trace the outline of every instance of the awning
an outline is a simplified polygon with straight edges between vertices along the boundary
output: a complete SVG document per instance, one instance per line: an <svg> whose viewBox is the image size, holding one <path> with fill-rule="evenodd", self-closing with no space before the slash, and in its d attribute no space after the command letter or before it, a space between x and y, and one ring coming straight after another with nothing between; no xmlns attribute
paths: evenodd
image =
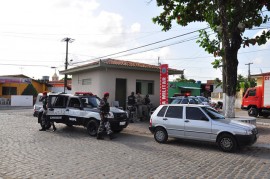
<svg viewBox="0 0 270 179"><path fill-rule="evenodd" d="M194 90L197 89L198 90L202 88L194 87L190 87L178 86L180 88L186 89L190 89Z"/></svg>

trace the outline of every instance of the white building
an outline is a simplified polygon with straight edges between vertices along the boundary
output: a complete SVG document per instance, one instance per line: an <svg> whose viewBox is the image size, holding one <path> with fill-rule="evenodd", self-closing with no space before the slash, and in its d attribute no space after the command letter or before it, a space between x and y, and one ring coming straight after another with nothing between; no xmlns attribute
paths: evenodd
<svg viewBox="0 0 270 179"><path fill-rule="evenodd" d="M102 97L104 92L109 92L110 96L109 101L119 101L120 106L125 107L127 98L132 92L140 92L144 96L147 94L149 94L151 101L154 105L159 105L160 83L160 70L159 66L141 63L111 59L105 59L77 67L65 70L59 73L64 74L72 75L72 93L79 92L91 92L97 96ZM169 69L169 75L178 74L183 74L183 70Z"/></svg>

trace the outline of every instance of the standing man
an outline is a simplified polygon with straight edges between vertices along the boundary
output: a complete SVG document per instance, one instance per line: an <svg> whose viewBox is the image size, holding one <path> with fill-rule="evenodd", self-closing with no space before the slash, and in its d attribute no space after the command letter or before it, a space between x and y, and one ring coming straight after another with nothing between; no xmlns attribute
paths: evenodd
<svg viewBox="0 0 270 179"><path fill-rule="evenodd" d="M130 122L133 123L134 123L133 119L133 115L131 118L131 112L137 111L136 110L136 105L135 107L136 103L136 98L133 91L132 93L131 91L131 95L129 96L128 97L128 106L129 114Z"/></svg>
<svg viewBox="0 0 270 179"><path fill-rule="evenodd" d="M137 107L138 111L136 112L138 112L137 116L140 120L141 122L143 119L143 99L140 93L141 92L137 92L137 98L136 96L137 103Z"/></svg>
<svg viewBox="0 0 270 179"><path fill-rule="evenodd" d="M110 107L108 102L109 94L110 93L106 92L104 93L104 97L101 99L99 109L100 107L100 116L101 118L100 123L97 134L97 138L98 140L102 140L104 139L102 135L102 134L105 128L106 130L106 131L110 138L111 139L116 138L113 135L113 133L110 127L110 123L107 117L108 113L109 115Z"/></svg>
<svg viewBox="0 0 270 179"><path fill-rule="evenodd" d="M46 131L46 120L47 106L48 101L47 96L47 92L45 91L44 90L42 98L39 100L42 101L43 107L43 111L41 119L41 124L42 128L38 131Z"/></svg>
<svg viewBox="0 0 270 179"><path fill-rule="evenodd" d="M46 131L46 127L47 121L46 117L48 105L48 98L47 93L48 92L44 91L41 100L43 104L43 111L41 119L41 124L42 128L38 131ZM56 128L53 122L52 123L53 127L53 131L57 130L56 129Z"/></svg>

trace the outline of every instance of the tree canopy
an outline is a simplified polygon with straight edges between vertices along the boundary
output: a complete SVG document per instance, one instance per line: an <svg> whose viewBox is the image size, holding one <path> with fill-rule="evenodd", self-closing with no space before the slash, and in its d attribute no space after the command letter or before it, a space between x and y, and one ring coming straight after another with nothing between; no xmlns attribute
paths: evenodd
<svg viewBox="0 0 270 179"><path fill-rule="evenodd" d="M225 116L230 117L234 117L234 111L235 97L237 85L238 50L242 47L258 44L259 45L265 44L270 37L270 30L265 30L259 35L255 37L249 37L244 34L245 29L251 29L255 27L259 27L261 24L269 22L270 19L267 14L270 9L270 0L191 0L156 0L158 6L164 8L160 15L153 18L154 23L156 23L162 26L162 30L167 31L172 28L172 22L175 21L182 26L186 26L190 23L195 22L205 22L208 24L208 28L201 30L197 43L209 53L218 58L212 63L214 68L222 67L222 74L223 90L225 98ZM210 38L210 34L214 34L215 36Z"/></svg>

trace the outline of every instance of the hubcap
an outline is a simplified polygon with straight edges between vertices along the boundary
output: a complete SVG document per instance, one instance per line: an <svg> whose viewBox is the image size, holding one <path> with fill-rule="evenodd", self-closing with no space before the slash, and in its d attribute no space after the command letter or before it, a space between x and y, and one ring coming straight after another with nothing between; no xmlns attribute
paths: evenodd
<svg viewBox="0 0 270 179"><path fill-rule="evenodd" d="M221 145L224 149L228 149L232 148L233 144L232 140L229 138L223 138L221 141Z"/></svg>
<svg viewBox="0 0 270 179"><path fill-rule="evenodd" d="M156 137L158 141L160 141L164 140L165 135L163 131L157 131L156 133Z"/></svg>

